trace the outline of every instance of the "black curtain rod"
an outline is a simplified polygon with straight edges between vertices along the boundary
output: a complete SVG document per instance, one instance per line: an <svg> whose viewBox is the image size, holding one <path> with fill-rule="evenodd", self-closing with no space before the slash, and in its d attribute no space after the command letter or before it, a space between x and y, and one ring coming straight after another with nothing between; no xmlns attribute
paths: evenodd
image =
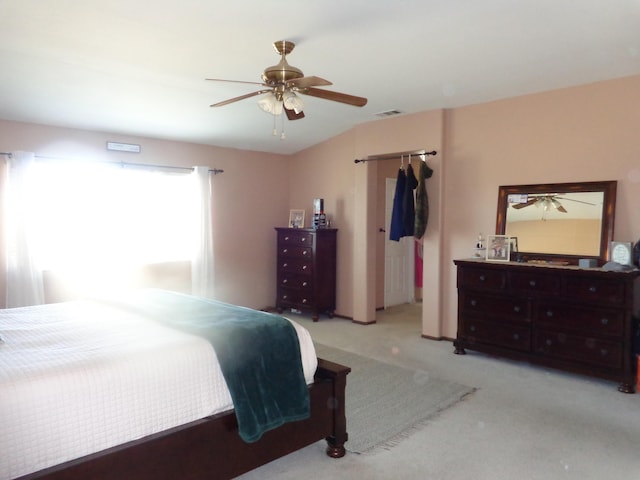
<svg viewBox="0 0 640 480"><path fill-rule="evenodd" d="M438 155L437 154L436 150L428 152L420 151L403 153L395 154L386 156L372 157L365 159L355 159L353 163L364 163L370 161L379 161L384 160L399 159L406 156L407 157L423 155L432 156Z"/></svg>
<svg viewBox="0 0 640 480"><path fill-rule="evenodd" d="M100 163L113 165L116 166L126 166L165 169L186 170L193 171L193 167L186 167L166 165L152 164L139 163L125 162L119 162L101 161ZM69 160L61 157L56 157L35 155L35 158L41 159L58 160ZM209 172L215 174L225 173L223 169L209 169ZM8 157L12 157L12 153L8 152L0 152L0 155L4 155Z"/></svg>

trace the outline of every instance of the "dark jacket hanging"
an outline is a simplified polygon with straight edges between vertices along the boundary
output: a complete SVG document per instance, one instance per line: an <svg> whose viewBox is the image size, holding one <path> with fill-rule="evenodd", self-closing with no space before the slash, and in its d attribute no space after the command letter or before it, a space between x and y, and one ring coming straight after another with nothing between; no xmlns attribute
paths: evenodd
<svg viewBox="0 0 640 480"><path fill-rule="evenodd" d="M418 184L416 192L415 221L415 231L414 236L418 239L422 238L426 230L429 214L429 208L428 197L426 187L426 180L432 176L433 170L422 160L418 174Z"/></svg>
<svg viewBox="0 0 640 480"><path fill-rule="evenodd" d="M415 231L415 208L414 191L418 184L418 181L414 173L413 166L409 163L406 173L406 183L403 200L403 236L413 236Z"/></svg>
<svg viewBox="0 0 640 480"><path fill-rule="evenodd" d="M398 172L395 192L394 195L393 205L389 237L390 240L398 241L403 235L404 226L403 225L403 206L406 182L407 178L404 171L401 167Z"/></svg>

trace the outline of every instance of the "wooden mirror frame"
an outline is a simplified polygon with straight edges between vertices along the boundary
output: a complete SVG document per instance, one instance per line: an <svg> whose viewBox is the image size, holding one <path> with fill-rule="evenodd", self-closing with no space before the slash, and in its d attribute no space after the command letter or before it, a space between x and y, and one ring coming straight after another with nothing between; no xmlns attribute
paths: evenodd
<svg viewBox="0 0 640 480"><path fill-rule="evenodd" d="M496 234L505 235L508 203L508 196L514 194L539 194L589 192L603 192L603 206L601 224L600 249L599 255L579 255L557 254L530 252L518 252L519 261L544 261L552 263L559 263L578 264L578 259L595 259L600 267L608 260L610 243L613 239L614 230L617 181L601 181L597 182L586 182L526 185L499 186L499 191L496 224Z"/></svg>

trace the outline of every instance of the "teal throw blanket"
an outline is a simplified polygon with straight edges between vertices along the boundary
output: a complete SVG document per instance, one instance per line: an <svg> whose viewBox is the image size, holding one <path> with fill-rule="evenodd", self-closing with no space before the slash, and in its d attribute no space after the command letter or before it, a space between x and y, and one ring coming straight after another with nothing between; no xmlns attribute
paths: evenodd
<svg viewBox="0 0 640 480"><path fill-rule="evenodd" d="M241 438L248 443L258 441L264 432L276 428L286 422L306 419L310 416L309 395L303 371L298 336L292 324L281 316L198 297L160 290L144 290L115 299L110 299L110 303L141 313L169 326L201 336L210 341L216 353L233 401Z"/></svg>

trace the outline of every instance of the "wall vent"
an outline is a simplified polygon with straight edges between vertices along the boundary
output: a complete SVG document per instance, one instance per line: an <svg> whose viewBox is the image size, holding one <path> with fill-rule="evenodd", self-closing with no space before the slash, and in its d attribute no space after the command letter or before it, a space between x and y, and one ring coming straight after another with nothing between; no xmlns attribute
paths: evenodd
<svg viewBox="0 0 640 480"><path fill-rule="evenodd" d="M398 115L402 114L403 112L398 110L392 109L394 110L390 110L382 112L381 112L374 114L375 116L380 117L387 117L391 116Z"/></svg>

